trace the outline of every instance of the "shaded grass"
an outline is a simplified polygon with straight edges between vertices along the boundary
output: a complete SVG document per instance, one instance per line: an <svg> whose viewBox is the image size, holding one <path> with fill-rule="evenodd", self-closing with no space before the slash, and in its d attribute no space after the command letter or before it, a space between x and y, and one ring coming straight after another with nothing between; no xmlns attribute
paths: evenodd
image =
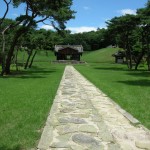
<svg viewBox="0 0 150 150"><path fill-rule="evenodd" d="M0 78L0 86L1 84L0 91L0 149L5 150L12 150L29 149L35 146L40 138L41 133L49 111L53 101L57 89L64 70L64 65L53 65L48 62L35 62L33 68L29 70L20 70L19 72L13 71L12 75L3 77L5 78Z"/></svg>
<svg viewBox="0 0 150 150"><path fill-rule="evenodd" d="M38 50L35 56L33 64L35 62L47 62L53 60L55 60L56 59L53 51L47 51L47 52L44 50ZM25 63L28 57L28 55L27 51L19 51L18 54L18 61L20 64ZM34 53L35 50L33 50L33 52L31 56L32 57Z"/></svg>
<svg viewBox="0 0 150 150"><path fill-rule="evenodd" d="M84 56L83 55L83 60L89 62L88 65L84 66L76 66L77 70L79 70L86 78L92 82L100 89L116 102L140 121L144 125L148 128L150 129L150 93L149 95L150 87L150 72L144 71L144 67L143 69L142 67L140 71L130 71L128 70L126 65L116 64L114 62L114 58L110 56L117 49L105 49L94 52L92 52Z"/></svg>

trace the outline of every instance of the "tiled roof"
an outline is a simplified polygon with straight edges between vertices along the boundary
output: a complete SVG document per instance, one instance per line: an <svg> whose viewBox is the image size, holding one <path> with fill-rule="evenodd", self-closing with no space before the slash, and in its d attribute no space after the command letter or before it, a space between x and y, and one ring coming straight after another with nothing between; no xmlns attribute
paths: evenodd
<svg viewBox="0 0 150 150"><path fill-rule="evenodd" d="M55 52L59 52L58 51L63 49L66 48L71 48L77 50L78 50L78 52L82 53L83 51L83 46L81 45L55 45Z"/></svg>

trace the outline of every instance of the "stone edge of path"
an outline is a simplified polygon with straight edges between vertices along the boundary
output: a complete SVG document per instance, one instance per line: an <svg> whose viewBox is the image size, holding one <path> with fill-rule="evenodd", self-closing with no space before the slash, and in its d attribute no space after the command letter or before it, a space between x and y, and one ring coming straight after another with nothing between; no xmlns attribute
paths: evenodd
<svg viewBox="0 0 150 150"><path fill-rule="evenodd" d="M145 130L150 133L150 130L143 125L142 125L140 121L134 117L132 116L134 115L132 115L125 110L118 104L112 99L105 94L102 90L97 87L85 77L84 78L90 82L98 91L102 92L104 96L108 98L113 104L117 111L118 111L126 118L127 118L132 125L141 127ZM83 76L82 73L81 75Z"/></svg>
<svg viewBox="0 0 150 150"><path fill-rule="evenodd" d="M49 144L52 140L53 136L52 138L53 131L53 127L50 126L51 120L52 122L51 115L55 110L55 107L57 102L54 101L57 101L58 95L59 95L58 92L60 88L60 86L64 78L64 76L65 68L60 82L55 96L53 102L53 103L48 114L46 122L43 128L43 131L41 135L40 139L36 148L36 150L47 150L49 148L50 144Z"/></svg>
<svg viewBox="0 0 150 150"><path fill-rule="evenodd" d="M140 121L134 117L132 116L134 115L132 115L123 109L120 105L115 102L105 94L108 99L112 102L115 107L123 116L127 118L132 125L141 127L146 131L150 133L150 130L148 128L143 125L142 125ZM96 88L99 90L97 87Z"/></svg>
<svg viewBox="0 0 150 150"><path fill-rule="evenodd" d="M54 101L57 101L59 88L61 86L59 86L56 93L56 96L55 97L52 105L46 122L40 139L38 145L36 149L39 150L46 150L48 149L50 144L49 144L52 140L52 133L53 129L50 125L51 119L51 112L52 114L55 110L55 106L57 102ZM129 113L126 111L109 97L104 93L103 92L102 90L98 88L91 82L85 77L81 74L81 76L82 76L95 87L98 91L102 92L104 96L108 98L113 104L117 111L118 111L125 117L129 120L129 122L135 126L137 126L141 127L148 132L150 132L148 128L147 128L143 125L142 125L140 121L135 118ZM62 81L64 78L64 73L62 77L62 78L59 85L60 85ZM65 70L64 71L65 73Z"/></svg>
<svg viewBox="0 0 150 150"><path fill-rule="evenodd" d="M131 114L124 110L124 109L111 99L109 97L110 100L114 105L117 110L125 117L134 125L138 125L141 124L140 121L133 117Z"/></svg>
<svg viewBox="0 0 150 150"><path fill-rule="evenodd" d="M122 108L115 102L111 99L109 97L110 100L114 105L119 112L131 122L131 124L135 125L133 126L137 126L141 127L146 131L150 133L150 130L146 127L143 125L142 125L140 121L134 117L129 113Z"/></svg>

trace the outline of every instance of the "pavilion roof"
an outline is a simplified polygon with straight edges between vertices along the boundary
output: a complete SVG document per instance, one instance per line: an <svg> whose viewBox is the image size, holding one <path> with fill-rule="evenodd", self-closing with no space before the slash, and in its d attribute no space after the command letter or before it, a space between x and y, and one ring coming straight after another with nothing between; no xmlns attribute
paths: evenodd
<svg viewBox="0 0 150 150"><path fill-rule="evenodd" d="M55 45L55 52L59 52L58 51L66 48L70 48L76 50L80 53L84 52L83 51L83 46L81 45Z"/></svg>

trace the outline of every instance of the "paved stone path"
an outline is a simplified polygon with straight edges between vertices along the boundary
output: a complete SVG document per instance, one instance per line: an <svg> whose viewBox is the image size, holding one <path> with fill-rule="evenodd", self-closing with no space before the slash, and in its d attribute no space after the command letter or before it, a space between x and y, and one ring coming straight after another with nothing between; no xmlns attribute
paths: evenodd
<svg viewBox="0 0 150 150"><path fill-rule="evenodd" d="M62 79L49 115L42 135L37 149L40 150L121 150L137 150L150 149L150 133L147 129L140 125L135 125L139 122L131 116L114 103L114 102L92 84L88 81L78 72L71 66L67 66Z"/></svg>

